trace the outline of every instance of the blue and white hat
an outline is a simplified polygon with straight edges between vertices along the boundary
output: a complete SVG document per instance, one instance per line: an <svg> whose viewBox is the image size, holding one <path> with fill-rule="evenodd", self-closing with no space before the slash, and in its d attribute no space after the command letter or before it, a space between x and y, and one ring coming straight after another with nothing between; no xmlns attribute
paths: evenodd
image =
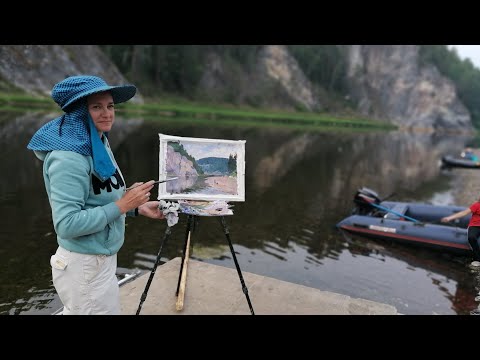
<svg viewBox="0 0 480 360"><path fill-rule="evenodd" d="M102 78L95 76L81 75L79 76L71 76L58 83L53 87L51 95L54 101L65 111L72 104L81 99L84 99L89 95L100 92L109 91L113 98L114 103L120 103L130 100L136 93L136 86L132 85L109 86Z"/></svg>
<svg viewBox="0 0 480 360"><path fill-rule="evenodd" d="M65 114L46 123L34 134L27 147L29 150L45 151L60 150L73 151L86 156L92 156L96 175L104 182L114 174L116 170L98 134L87 108L86 97L95 93L107 91L112 95L114 103L122 103L132 98L136 92L136 87L132 85L109 86L104 80L96 76L86 75L69 77L53 86L51 97L64 110Z"/></svg>

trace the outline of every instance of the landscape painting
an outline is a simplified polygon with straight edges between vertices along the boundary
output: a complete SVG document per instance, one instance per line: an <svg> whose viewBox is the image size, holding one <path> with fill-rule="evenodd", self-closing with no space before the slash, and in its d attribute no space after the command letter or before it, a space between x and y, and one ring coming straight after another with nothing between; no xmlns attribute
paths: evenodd
<svg viewBox="0 0 480 360"><path fill-rule="evenodd" d="M176 179L159 184L159 190L158 199L198 200L209 201L219 200L232 201L245 201L245 140L237 140L215 139L182 137L163 134L159 134L160 145L159 152L159 180L169 179L177 177Z"/></svg>

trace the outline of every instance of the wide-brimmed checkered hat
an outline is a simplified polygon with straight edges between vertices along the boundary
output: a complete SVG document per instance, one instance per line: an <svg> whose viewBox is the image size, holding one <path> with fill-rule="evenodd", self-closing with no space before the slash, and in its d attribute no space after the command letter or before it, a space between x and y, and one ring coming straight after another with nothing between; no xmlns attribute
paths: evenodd
<svg viewBox="0 0 480 360"><path fill-rule="evenodd" d="M104 80L96 76L84 75L67 77L52 88L52 98L66 113L56 118L43 125L33 136L27 146L30 150L46 152L56 150L72 151L87 156L93 156L94 171L100 180L105 181L115 173L116 169L109 156L98 134L87 107L86 97L95 93L109 91L115 103L125 102L134 96L137 88L133 85L109 86Z"/></svg>
<svg viewBox="0 0 480 360"><path fill-rule="evenodd" d="M108 85L102 78L90 75L79 75L69 77L58 83L53 88L51 94L54 101L64 110L65 110L73 103L92 94L100 92L109 91L112 96L114 103L121 103L127 101L133 97L136 93L137 88L133 85L129 84L124 85L112 86Z"/></svg>

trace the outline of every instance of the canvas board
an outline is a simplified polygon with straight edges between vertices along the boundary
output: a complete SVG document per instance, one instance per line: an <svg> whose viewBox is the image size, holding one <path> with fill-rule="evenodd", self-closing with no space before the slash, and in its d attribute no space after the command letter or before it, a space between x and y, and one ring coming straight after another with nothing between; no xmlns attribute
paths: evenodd
<svg viewBox="0 0 480 360"><path fill-rule="evenodd" d="M159 190L158 199L196 200L211 201L217 200L234 201L245 201L245 140L212 139L174 136L160 133L159 138L160 143L159 152L159 180L175 177L179 179L159 184Z"/></svg>

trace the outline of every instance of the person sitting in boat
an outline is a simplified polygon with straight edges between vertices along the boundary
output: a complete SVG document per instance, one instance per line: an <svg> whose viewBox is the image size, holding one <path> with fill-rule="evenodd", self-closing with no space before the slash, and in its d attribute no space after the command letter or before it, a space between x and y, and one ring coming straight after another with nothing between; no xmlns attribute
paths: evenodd
<svg viewBox="0 0 480 360"><path fill-rule="evenodd" d="M480 161L479 160L478 156L474 153L473 149L469 147L467 147L463 152L462 150L461 157L467 160L478 161Z"/></svg>
<svg viewBox="0 0 480 360"><path fill-rule="evenodd" d="M449 216L443 217L440 222L449 222L456 219L472 214L468 225L467 234L468 241L472 250L474 259L470 266L476 267L480 267L480 247L478 242L480 237L480 197L477 201L464 210L455 213Z"/></svg>

